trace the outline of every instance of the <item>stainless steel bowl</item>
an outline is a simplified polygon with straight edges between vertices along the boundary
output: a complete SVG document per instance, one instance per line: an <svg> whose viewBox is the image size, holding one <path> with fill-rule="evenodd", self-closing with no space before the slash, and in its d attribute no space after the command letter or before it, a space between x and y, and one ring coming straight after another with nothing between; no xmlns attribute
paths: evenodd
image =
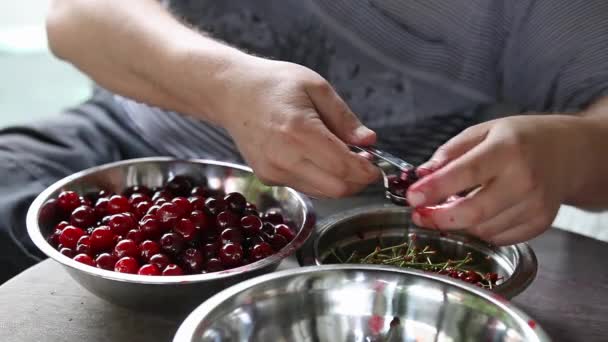
<svg viewBox="0 0 608 342"><path fill-rule="evenodd" d="M203 303L182 323L174 338L174 342L249 341L316 341L320 342L353 341L421 341L524 341L531 342L550 341L539 325L508 302L487 291L454 280L416 271L369 265L329 265L295 269L264 275L224 290Z"/></svg>
<svg viewBox="0 0 608 342"><path fill-rule="evenodd" d="M537 260L531 248L525 243L504 247L496 247L469 236L455 233L448 233L416 227L410 220L410 208L392 205L374 205L336 214L320 222L314 236L300 251L300 264L305 265L338 264L332 253L332 249L341 250L348 257L354 250L371 253L378 244L379 236L384 244L391 245L401 243L406 233L415 233L417 237L417 245L422 247L428 245L443 256L452 260L463 259L469 251L473 258L472 267L481 272L497 272L503 279L493 291L507 298L512 298L528 287L535 277L537 269Z"/></svg>
<svg viewBox="0 0 608 342"><path fill-rule="evenodd" d="M180 311L191 310L203 300L229 286L250 278L275 270L283 258L291 255L308 239L314 226L315 219L310 200L291 189L283 187L267 187L260 183L248 167L239 165L208 160L177 160L170 158L144 158L123 161L92 168L75 174L58 181L39 195L30 207L27 217L27 227L29 235L38 248L51 258L64 265L70 275L85 288L102 298L117 304L143 310L149 310L166 312L170 310ZM50 199L56 197L61 190L72 190L83 193L91 190L106 189L118 192L131 185L162 186L172 175L189 175L200 181L206 179L208 186L213 189L222 189L227 192L239 191L260 208L277 207L281 208L285 216L292 221L297 229L297 235L291 243L276 254L249 265L216 273L180 276L156 277L117 273L87 266L62 255L45 240L53 228L41 218L42 206Z"/></svg>

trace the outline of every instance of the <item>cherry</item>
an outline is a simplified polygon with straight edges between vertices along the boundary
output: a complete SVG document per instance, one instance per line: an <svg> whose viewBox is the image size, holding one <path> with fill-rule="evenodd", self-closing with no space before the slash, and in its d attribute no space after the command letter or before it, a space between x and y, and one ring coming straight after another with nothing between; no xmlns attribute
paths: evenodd
<svg viewBox="0 0 608 342"><path fill-rule="evenodd" d="M123 236L127 234L128 231L136 227L136 223L132 216L124 214L116 214L109 217L108 225L111 229L114 234Z"/></svg>
<svg viewBox="0 0 608 342"><path fill-rule="evenodd" d="M139 228L142 233L144 238L149 239L157 239L161 236L163 231L160 226L160 224L156 217L151 215L146 215L140 220L139 224Z"/></svg>
<svg viewBox="0 0 608 342"><path fill-rule="evenodd" d="M275 251L277 251L281 249L285 246L286 246L288 242L286 238L281 235L277 234L271 234L273 235L266 234L266 236L265 240L272 246Z"/></svg>
<svg viewBox="0 0 608 342"><path fill-rule="evenodd" d="M489 273L486 273L485 277L484 277L485 279L490 281L493 285L494 284L498 281L498 274L493 272Z"/></svg>
<svg viewBox="0 0 608 342"><path fill-rule="evenodd" d="M109 270L114 270L115 265L118 259L113 255L108 253L102 253L97 256L96 261L97 267L102 269Z"/></svg>
<svg viewBox="0 0 608 342"><path fill-rule="evenodd" d="M197 196L202 197L204 198L209 196L210 194L210 193L205 187L197 186L193 188L192 189L190 193L191 196Z"/></svg>
<svg viewBox="0 0 608 342"><path fill-rule="evenodd" d="M211 220L206 212L199 210L193 210L189 217L190 221L194 224L195 228L203 232L210 230L212 228L212 224Z"/></svg>
<svg viewBox="0 0 608 342"><path fill-rule="evenodd" d="M252 236L258 234L262 231L263 224L261 219L259 217L251 215L250 215L242 217L241 220L241 226L243 231L248 235Z"/></svg>
<svg viewBox="0 0 608 342"><path fill-rule="evenodd" d="M164 199L167 201L171 199L173 197L172 194L167 191L163 190L158 190L160 191L155 192L152 197L152 202L155 202L160 199Z"/></svg>
<svg viewBox="0 0 608 342"><path fill-rule="evenodd" d="M188 198L188 200L194 210L204 210L205 208L205 198L200 196L192 196Z"/></svg>
<svg viewBox="0 0 608 342"><path fill-rule="evenodd" d="M41 223L47 224L51 224L56 222L60 214L61 214L57 204L57 199L50 199L44 203L40 210L39 219Z"/></svg>
<svg viewBox="0 0 608 342"><path fill-rule="evenodd" d="M133 193L129 198L129 204L133 207L139 203L144 202L150 202L150 197L144 194L138 193Z"/></svg>
<svg viewBox="0 0 608 342"><path fill-rule="evenodd" d="M140 267L137 273L138 275L155 276L160 276L161 272L159 268L155 265L151 264L147 264Z"/></svg>
<svg viewBox="0 0 608 342"><path fill-rule="evenodd" d="M154 200L154 205L159 206L159 208L162 204L170 202L168 199L162 198L160 198L155 201Z"/></svg>
<svg viewBox="0 0 608 342"><path fill-rule="evenodd" d="M168 264L170 263L170 260L166 255L159 253L151 256L148 263L156 265L159 269L165 269Z"/></svg>
<svg viewBox="0 0 608 342"><path fill-rule="evenodd" d="M221 212L217 215L216 220L217 225L221 230L221 228L236 227L240 226L240 219L234 212L226 210Z"/></svg>
<svg viewBox="0 0 608 342"><path fill-rule="evenodd" d="M111 197L114 193L108 190L103 189L98 192L98 198L107 198Z"/></svg>
<svg viewBox="0 0 608 342"><path fill-rule="evenodd" d="M237 213L242 213L245 208L247 204L245 197L241 194L237 192L233 192L228 194L224 197L224 200L227 204L229 209L230 209Z"/></svg>
<svg viewBox="0 0 608 342"><path fill-rule="evenodd" d="M226 228L221 232L220 236L221 240L225 243L228 242L237 243L241 243L242 239L242 236L238 229L234 228Z"/></svg>
<svg viewBox="0 0 608 342"><path fill-rule="evenodd" d="M69 248L65 247L64 247L60 249L60 253L70 258L73 258L75 254L73 250Z"/></svg>
<svg viewBox="0 0 608 342"><path fill-rule="evenodd" d="M237 266L241 264L243 257L243 250L240 244L230 243L225 243L221 248L219 252L219 258L222 263L223 267L228 268Z"/></svg>
<svg viewBox="0 0 608 342"><path fill-rule="evenodd" d="M399 178L394 177L389 179L389 183L388 188L390 192L396 196L401 197L405 197L410 184L406 181Z"/></svg>
<svg viewBox="0 0 608 342"><path fill-rule="evenodd" d="M79 196L76 192L72 191L63 191L58 195L57 200L57 205L63 212L67 214L71 214L73 210L80 206L80 200Z"/></svg>
<svg viewBox="0 0 608 342"><path fill-rule="evenodd" d="M188 200L186 198L182 197L177 197L171 200L171 202L175 204L179 210L180 216L181 217L185 215L190 213L192 210L192 206Z"/></svg>
<svg viewBox="0 0 608 342"><path fill-rule="evenodd" d="M275 227L272 223L268 222L264 222L263 226L262 227L262 232L266 233L267 234L271 235L275 233Z"/></svg>
<svg viewBox="0 0 608 342"><path fill-rule="evenodd" d="M274 252L272 248L269 243L264 242L260 242L262 243L257 244L253 247L251 252L251 256L254 261L260 260L269 256L273 254Z"/></svg>
<svg viewBox="0 0 608 342"><path fill-rule="evenodd" d="M126 197L130 197L134 194L141 194L146 196L150 196L151 192L151 191L148 187L140 185L135 185L137 186L133 186L129 187L123 191L123 195Z"/></svg>
<svg viewBox="0 0 608 342"><path fill-rule="evenodd" d="M181 211L176 204L169 202L161 205L156 215L162 225L169 226L173 226L177 220L181 215Z"/></svg>
<svg viewBox="0 0 608 342"><path fill-rule="evenodd" d="M109 199L105 197L102 197L97 200L94 209L97 219L101 219L107 216L108 215L108 211Z"/></svg>
<svg viewBox="0 0 608 342"><path fill-rule="evenodd" d="M271 223L275 225L284 223L283 217L279 209L269 209L263 216L263 221Z"/></svg>
<svg viewBox="0 0 608 342"><path fill-rule="evenodd" d="M197 231L197 230L194 224L191 220L186 218L181 218L176 224L173 231L179 234L183 237L185 241L192 241L196 237Z"/></svg>
<svg viewBox="0 0 608 342"><path fill-rule="evenodd" d="M202 253L198 250L193 248L188 248L181 254L181 259L184 265L185 269L192 273L201 273L203 266L203 257Z"/></svg>
<svg viewBox="0 0 608 342"><path fill-rule="evenodd" d="M146 261L149 261L151 257L159 253L160 253L160 247L157 242L150 240L146 240L141 243L140 242L139 248L141 252L140 254L142 259Z"/></svg>
<svg viewBox="0 0 608 342"><path fill-rule="evenodd" d="M191 192L194 183L193 179L187 176L178 176L171 177L164 188L175 196L188 196Z"/></svg>
<svg viewBox="0 0 608 342"><path fill-rule="evenodd" d="M209 213L213 215L217 215L221 212L226 210L227 206L224 200L213 197L210 197L206 199L205 203L205 207Z"/></svg>
<svg viewBox="0 0 608 342"><path fill-rule="evenodd" d="M166 233L161 237L160 242L161 249L167 253L173 255L179 254L183 248L183 238L179 235L175 233Z"/></svg>
<svg viewBox="0 0 608 342"><path fill-rule="evenodd" d="M114 267L114 271L122 273L136 274L138 272L139 268L139 264L137 260L133 257L126 256L121 258L116 262Z"/></svg>
<svg viewBox="0 0 608 342"><path fill-rule="evenodd" d="M81 254L87 254L93 256L94 252L91 247L90 242L90 238L88 235L84 235L77 241L76 253Z"/></svg>
<svg viewBox="0 0 608 342"><path fill-rule="evenodd" d="M288 242L292 241L295 237L296 235L291 229L291 228L284 224L279 224L275 226L275 234L277 234L283 236Z"/></svg>
<svg viewBox="0 0 608 342"><path fill-rule="evenodd" d="M251 248L256 245L265 242L263 238L262 237L258 235L254 235L254 236L247 237L243 243L243 245L249 248Z"/></svg>
<svg viewBox="0 0 608 342"><path fill-rule="evenodd" d="M127 233L126 238L132 240L136 243L138 244L142 242L145 238L145 235L141 230L137 229L132 229Z"/></svg>
<svg viewBox="0 0 608 342"><path fill-rule="evenodd" d="M152 205L152 203L148 201L143 201L134 205L133 212L135 214L136 218L140 219L147 214L148 211Z"/></svg>
<svg viewBox="0 0 608 342"><path fill-rule="evenodd" d="M79 198L81 207L82 206L85 206L92 207L92 201L87 198L80 196Z"/></svg>
<svg viewBox="0 0 608 342"><path fill-rule="evenodd" d="M220 247L219 243L215 242L210 242L204 244L201 249L203 255L205 259L209 259L217 256L217 255L219 251Z"/></svg>
<svg viewBox="0 0 608 342"><path fill-rule="evenodd" d="M68 225L62 231L59 237L59 241L61 245L68 248L75 249L78 241L85 233L82 229L74 226Z"/></svg>
<svg viewBox="0 0 608 342"><path fill-rule="evenodd" d="M127 198L123 196L119 195L114 195L110 197L108 205L108 213L111 214L117 214L124 213L130 211L131 207Z"/></svg>
<svg viewBox="0 0 608 342"><path fill-rule="evenodd" d="M467 271L463 273L467 274L464 280L470 283L476 283L482 280L482 278L477 272L470 270Z"/></svg>
<svg viewBox="0 0 608 342"><path fill-rule="evenodd" d="M246 208L245 208L243 212L243 216L251 216L260 217L260 215L258 211L254 209Z"/></svg>
<svg viewBox="0 0 608 342"><path fill-rule="evenodd" d="M185 273L183 271L178 265L174 264L168 264L164 269L162 273L163 276L177 276L182 275Z"/></svg>
<svg viewBox="0 0 608 342"><path fill-rule="evenodd" d="M72 259L74 260L90 266L95 267L95 262L89 255L85 254L78 254Z"/></svg>
<svg viewBox="0 0 608 342"><path fill-rule="evenodd" d="M210 258L212 259L208 259L205 265L204 269L206 273L209 273L221 271L225 268L222 266L222 262L219 259L215 258Z"/></svg>
<svg viewBox="0 0 608 342"><path fill-rule="evenodd" d="M117 256L118 258L131 257L135 258L139 256L140 252L138 246L136 242L130 239L124 239L120 241L114 248L113 254Z"/></svg>
<svg viewBox="0 0 608 342"><path fill-rule="evenodd" d="M255 204L248 202L247 201L245 208L245 209L257 211L257 206Z"/></svg>
<svg viewBox="0 0 608 342"><path fill-rule="evenodd" d="M93 208L83 205L76 208L72 213L70 217L70 224L74 226L83 227L88 227L93 226L96 222L96 216Z"/></svg>

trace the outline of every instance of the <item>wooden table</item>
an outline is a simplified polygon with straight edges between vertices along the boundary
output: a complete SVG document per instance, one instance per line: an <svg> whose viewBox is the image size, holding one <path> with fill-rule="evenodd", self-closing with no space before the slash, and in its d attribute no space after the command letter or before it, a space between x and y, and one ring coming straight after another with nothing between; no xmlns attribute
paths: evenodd
<svg viewBox="0 0 608 342"><path fill-rule="evenodd" d="M47 260L27 270L0 287L0 341L43 341L47 342L64 341L130 341L170 341L182 318L157 315L136 313L110 304L90 294L71 279L59 264L51 260ZM553 229L531 242L539 262L539 272L533 284L523 293L512 301L534 318L555 341L608 341L608 243L599 241L557 229ZM367 199L333 204L316 204L321 217L336 210L367 204ZM292 267L294 260L286 260L280 268Z"/></svg>

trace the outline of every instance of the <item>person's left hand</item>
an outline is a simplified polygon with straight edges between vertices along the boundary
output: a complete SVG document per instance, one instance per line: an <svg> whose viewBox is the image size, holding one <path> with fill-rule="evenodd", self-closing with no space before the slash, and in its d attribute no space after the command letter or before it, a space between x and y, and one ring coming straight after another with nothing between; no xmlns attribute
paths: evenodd
<svg viewBox="0 0 608 342"><path fill-rule="evenodd" d="M549 228L562 202L581 186L577 171L585 159L584 154L585 129L581 119L575 116L555 115L536 115L532 116L516 116L492 121L471 127L455 137L437 150L431 160L420 166L418 173L425 176L409 188L407 195L409 202L415 209L412 215L413 222L421 226L449 230L465 229L472 234L497 245L513 244L533 238ZM479 186L478 190L452 201L444 202L448 197Z"/></svg>

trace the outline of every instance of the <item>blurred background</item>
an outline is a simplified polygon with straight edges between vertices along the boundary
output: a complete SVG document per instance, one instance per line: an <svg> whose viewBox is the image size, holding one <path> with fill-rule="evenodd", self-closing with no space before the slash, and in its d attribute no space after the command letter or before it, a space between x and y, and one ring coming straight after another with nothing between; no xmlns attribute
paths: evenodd
<svg viewBox="0 0 608 342"><path fill-rule="evenodd" d="M79 102L88 97L90 90L90 83L88 79L69 64L60 61L52 56L47 46L44 21L46 13L50 0L5 0L0 2L0 127L33 120L58 113L61 109Z"/></svg>

